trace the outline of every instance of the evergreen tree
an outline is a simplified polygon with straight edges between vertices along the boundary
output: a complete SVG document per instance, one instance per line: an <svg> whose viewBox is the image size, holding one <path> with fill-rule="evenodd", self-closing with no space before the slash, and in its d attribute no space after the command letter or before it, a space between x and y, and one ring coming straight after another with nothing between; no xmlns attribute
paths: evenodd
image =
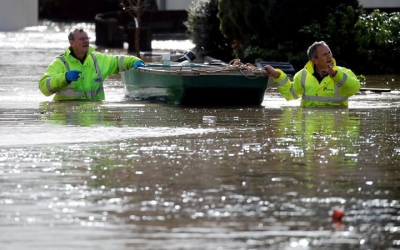
<svg viewBox="0 0 400 250"><path fill-rule="evenodd" d="M232 59L231 41L223 36L219 27L220 22L217 16L218 11L217 0L196 0L190 5L188 11L188 19L185 23L189 36L195 45L195 49L196 51L223 61L228 62Z"/></svg>

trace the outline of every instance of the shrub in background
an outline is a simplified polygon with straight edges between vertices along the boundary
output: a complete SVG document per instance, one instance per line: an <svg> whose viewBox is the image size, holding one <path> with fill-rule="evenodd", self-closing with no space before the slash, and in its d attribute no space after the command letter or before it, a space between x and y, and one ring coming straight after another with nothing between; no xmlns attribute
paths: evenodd
<svg viewBox="0 0 400 250"><path fill-rule="evenodd" d="M356 48L358 55L360 71L370 74L400 74L400 63L398 63L400 56L400 12L394 12L390 14L376 10L369 14L363 14L359 19L356 25L357 34L356 35L357 46Z"/></svg>
<svg viewBox="0 0 400 250"><path fill-rule="evenodd" d="M215 0L197 0L189 11L188 29L197 49L215 57L227 61L234 58L238 58L245 62L255 63L259 61L289 61L297 69L302 68L308 59L306 53L307 48L314 42L323 40L328 43L338 64L350 68L357 74L400 74L400 65L397 61L400 56L400 13L396 12L389 14L376 10L367 15L357 0L341 0L330 2L315 0L305 0L301 1L287 0L274 1L268 0L218 0L218 8Z"/></svg>
<svg viewBox="0 0 400 250"><path fill-rule="evenodd" d="M302 67L308 59L306 53L307 48L315 41L323 40L327 42L340 63L353 59L355 55L354 42L355 33L354 25L363 11L357 0L341 0L335 1L305 0L301 1L285 0L276 1L266 0L250 0L246 1L236 0L219 0L219 16L221 23L221 30L226 37L238 41L240 45L235 51L238 56L245 61L289 61L298 69Z"/></svg>

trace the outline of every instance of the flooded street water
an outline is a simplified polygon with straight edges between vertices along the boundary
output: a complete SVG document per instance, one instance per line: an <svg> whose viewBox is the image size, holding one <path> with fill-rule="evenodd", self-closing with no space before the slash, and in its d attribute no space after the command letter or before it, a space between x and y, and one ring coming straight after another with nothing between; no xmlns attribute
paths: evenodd
<svg viewBox="0 0 400 250"><path fill-rule="evenodd" d="M56 103L41 94L38 88L38 80L54 57L62 53L68 44L66 30L71 26L52 23L45 24L14 32L0 32L0 250L119 249L326 249L400 249L400 76L367 76L366 87L391 88L392 92L379 94L370 93L358 94L350 99L348 109L335 109L299 108L299 102L286 102L272 86L268 87L262 107L205 108L187 107L134 101L125 98L125 91L118 74L105 81L106 101L97 103L89 102ZM331 213L334 206L344 207L343 223L331 223ZM94 39L94 25L86 24L89 35ZM105 50L110 53L126 51Z"/></svg>

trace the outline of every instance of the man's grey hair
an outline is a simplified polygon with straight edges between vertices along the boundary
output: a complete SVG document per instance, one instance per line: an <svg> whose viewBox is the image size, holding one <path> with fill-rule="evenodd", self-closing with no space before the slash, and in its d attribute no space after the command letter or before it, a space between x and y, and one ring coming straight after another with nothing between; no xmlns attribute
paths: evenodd
<svg viewBox="0 0 400 250"><path fill-rule="evenodd" d="M75 32L77 31L82 32L84 32L83 28L76 28L70 31L68 36L68 40L74 40L75 36Z"/></svg>
<svg viewBox="0 0 400 250"><path fill-rule="evenodd" d="M321 41L317 42L315 42L308 48L307 53L309 60L313 59L311 58L316 58L317 56L317 48L320 46L324 45L328 47L330 47L325 43L327 42Z"/></svg>

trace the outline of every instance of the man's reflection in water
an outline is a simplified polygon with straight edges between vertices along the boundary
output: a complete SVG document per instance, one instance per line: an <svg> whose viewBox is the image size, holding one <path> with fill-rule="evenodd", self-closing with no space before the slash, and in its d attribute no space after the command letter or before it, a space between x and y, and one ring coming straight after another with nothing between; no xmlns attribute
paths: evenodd
<svg viewBox="0 0 400 250"><path fill-rule="evenodd" d="M345 108L341 109L337 108L313 108L289 107L284 109L282 116L278 123L278 139L282 140L286 146L296 150L295 156L293 161L300 161L307 167L311 167L323 165L330 166L354 166L357 159L345 156L358 154L358 147L360 124L358 117L353 117L349 115L349 110Z"/></svg>
<svg viewBox="0 0 400 250"><path fill-rule="evenodd" d="M122 113L115 110L109 110L102 102L80 101L66 101L64 102L42 102L39 107L41 114L41 119L53 124L66 125L89 126L95 125L112 126L117 126L121 125ZM124 121L125 123L129 121Z"/></svg>

